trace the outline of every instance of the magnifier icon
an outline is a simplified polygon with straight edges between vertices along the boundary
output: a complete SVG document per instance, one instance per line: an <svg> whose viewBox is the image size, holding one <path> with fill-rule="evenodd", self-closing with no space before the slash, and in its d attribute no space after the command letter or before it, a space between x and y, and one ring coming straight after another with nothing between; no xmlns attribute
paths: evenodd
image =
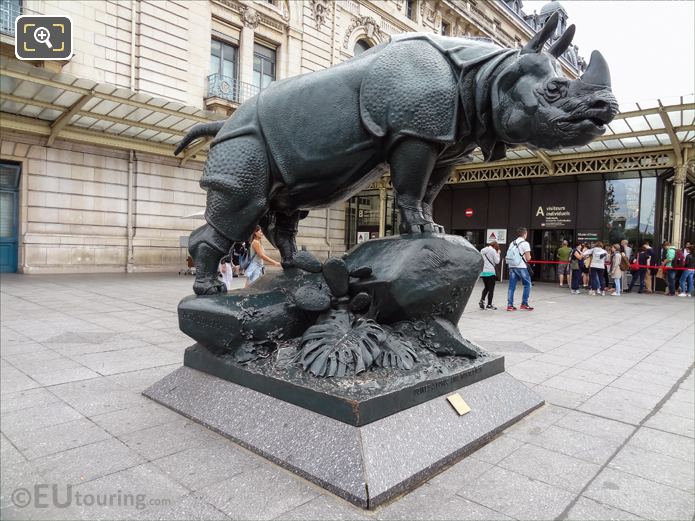
<svg viewBox="0 0 695 521"><path fill-rule="evenodd" d="M52 45L50 42L50 33L45 27L41 26L34 30L34 37L37 42L45 44L49 49L52 49Z"/></svg>

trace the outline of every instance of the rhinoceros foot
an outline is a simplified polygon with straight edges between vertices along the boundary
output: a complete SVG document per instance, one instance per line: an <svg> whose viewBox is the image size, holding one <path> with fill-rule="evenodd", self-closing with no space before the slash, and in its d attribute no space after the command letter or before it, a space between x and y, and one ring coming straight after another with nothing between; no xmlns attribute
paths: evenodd
<svg viewBox="0 0 695 521"><path fill-rule="evenodd" d="M200 281L196 280L193 285L193 290L196 295L214 295L227 292L227 288L223 281L217 280L212 280Z"/></svg>

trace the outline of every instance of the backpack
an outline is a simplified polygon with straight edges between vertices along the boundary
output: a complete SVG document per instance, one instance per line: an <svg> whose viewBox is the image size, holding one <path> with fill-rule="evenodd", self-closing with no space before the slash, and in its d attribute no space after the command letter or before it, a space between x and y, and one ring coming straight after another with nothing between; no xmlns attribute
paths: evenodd
<svg viewBox="0 0 695 521"><path fill-rule="evenodd" d="M246 270L249 266L254 256L255 252L253 252L252 247L248 247L239 256L239 265L242 270Z"/></svg>
<svg viewBox="0 0 695 521"><path fill-rule="evenodd" d="M505 259L509 267L514 268L519 267L523 260L520 252L518 243L514 240L506 252Z"/></svg>
<svg viewBox="0 0 695 521"><path fill-rule="evenodd" d="M675 257L673 262L673 266L678 267L683 267L685 264L685 256L682 251L683 250L680 249L676 250L676 252Z"/></svg>
<svg viewBox="0 0 695 521"><path fill-rule="evenodd" d="M623 271L628 271L630 267L630 265L626 255L622 252L620 255L620 269Z"/></svg>

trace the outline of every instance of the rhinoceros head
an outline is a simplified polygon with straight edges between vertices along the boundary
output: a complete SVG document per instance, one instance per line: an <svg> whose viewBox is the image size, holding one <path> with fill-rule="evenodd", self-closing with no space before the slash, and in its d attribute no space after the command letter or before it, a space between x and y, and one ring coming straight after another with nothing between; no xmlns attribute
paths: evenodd
<svg viewBox="0 0 695 521"><path fill-rule="evenodd" d="M545 25L521 50L517 58L501 72L494 82L491 95L495 128L498 139L510 144L524 144L534 147L551 149L584 145L605 132L605 125L613 119L619 107L611 91L610 73L606 61L598 51L593 52L587 69L579 79L573 80L566 78L556 60L570 45L575 28L571 25L546 53L542 53L543 45L556 29L558 17L556 12Z"/></svg>

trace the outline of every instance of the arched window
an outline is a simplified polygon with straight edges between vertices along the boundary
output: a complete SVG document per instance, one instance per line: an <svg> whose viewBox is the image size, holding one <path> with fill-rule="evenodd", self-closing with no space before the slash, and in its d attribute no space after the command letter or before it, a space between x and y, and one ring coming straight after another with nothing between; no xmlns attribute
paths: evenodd
<svg viewBox="0 0 695 521"><path fill-rule="evenodd" d="M356 41L353 52L354 56L357 56L361 54L370 48L372 46L366 40L362 39Z"/></svg>

